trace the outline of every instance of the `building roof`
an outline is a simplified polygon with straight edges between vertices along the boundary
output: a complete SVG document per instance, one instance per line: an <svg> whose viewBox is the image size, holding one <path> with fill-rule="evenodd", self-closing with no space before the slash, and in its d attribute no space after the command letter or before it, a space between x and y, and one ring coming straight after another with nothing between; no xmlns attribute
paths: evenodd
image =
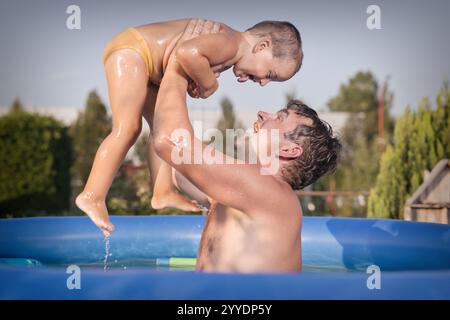
<svg viewBox="0 0 450 320"><path fill-rule="evenodd" d="M440 181L446 176L450 179L450 159L441 159L435 166L429 175L427 175L424 181L411 197L407 200L406 205L410 206L414 204L423 203L427 200L428 195L438 186ZM448 198L443 202L450 203L450 194L447 188L447 194L444 194L442 198Z"/></svg>

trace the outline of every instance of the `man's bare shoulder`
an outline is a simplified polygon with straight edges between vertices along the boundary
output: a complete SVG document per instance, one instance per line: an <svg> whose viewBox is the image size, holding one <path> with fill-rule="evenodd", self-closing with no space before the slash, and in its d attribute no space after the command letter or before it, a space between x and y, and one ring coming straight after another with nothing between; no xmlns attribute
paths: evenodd
<svg viewBox="0 0 450 320"><path fill-rule="evenodd" d="M302 214L301 204L295 191L291 188L289 184L274 177L267 177L265 184L258 185L258 189L260 201L254 203L253 209L249 213L261 214L262 213L271 215L276 214L293 213Z"/></svg>
<svg viewBox="0 0 450 320"><path fill-rule="evenodd" d="M282 207L282 210L287 210L291 212L295 212L302 213L301 205L297 194L296 193L288 183L284 182L277 181L280 186L279 187L277 194L275 195L277 198L277 203L278 201L281 209Z"/></svg>

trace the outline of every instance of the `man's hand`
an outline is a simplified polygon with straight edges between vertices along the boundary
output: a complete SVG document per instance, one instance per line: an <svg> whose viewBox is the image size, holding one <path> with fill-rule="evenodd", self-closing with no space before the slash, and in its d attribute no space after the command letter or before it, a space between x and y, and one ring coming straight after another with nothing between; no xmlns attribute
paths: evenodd
<svg viewBox="0 0 450 320"><path fill-rule="evenodd" d="M220 30L220 23L208 20L198 19L191 19L188 24L183 34L178 42L177 48L181 44L186 41L197 37L201 35L218 33ZM200 87L200 86L190 78L187 93L193 98L202 98L204 99L210 96L218 89L218 84L217 80L210 88L204 88ZM216 78L219 77L220 73L215 71Z"/></svg>
<svg viewBox="0 0 450 320"><path fill-rule="evenodd" d="M184 32L178 42L177 46L178 46L185 41L195 38L201 35L210 34L214 34L219 32L221 27L220 23L208 20L198 19L191 19L186 27Z"/></svg>
<svg viewBox="0 0 450 320"><path fill-rule="evenodd" d="M188 94L193 98L202 98L204 99L210 96L217 90L218 86L218 82L216 82L217 85L215 90L210 91L206 91L201 89L198 84L191 79L189 79L188 88ZM214 72L214 68L213 70L214 74L217 79L220 75L220 72Z"/></svg>
<svg viewBox="0 0 450 320"><path fill-rule="evenodd" d="M285 193L289 186L281 183L272 177L260 173L261 166L257 164L236 164L235 160L195 138L194 131L188 115L186 101L186 91L189 84L187 74L178 60L177 55L172 54L169 59L165 73L160 85L155 106L153 139L156 151L160 158L165 161L183 175L208 196L218 202L249 214L273 214L273 212L289 212L293 206L298 205L298 199L294 194L290 197L291 201L286 201ZM191 164L174 160L173 156L174 148L177 153L181 153L189 159L194 159L198 156L215 154L215 159L222 158L221 162L210 164L203 161L199 164ZM173 133L181 129L188 134L181 139L173 140ZM209 69L214 80L214 71L208 65ZM210 47L210 42L205 44L204 49ZM255 185L264 186L264 188L255 188ZM187 49L195 48L195 46L188 46ZM199 151L196 145L202 146ZM195 32L191 29L191 35ZM217 39L213 40L217 45Z"/></svg>
<svg viewBox="0 0 450 320"><path fill-rule="evenodd" d="M188 94L193 98L200 98L205 99L212 95L218 88L218 82L216 81L214 86L209 89L206 89L202 88L196 83L191 79L189 79L188 88ZM221 74L216 74L216 78L217 77Z"/></svg>
<svg viewBox="0 0 450 320"><path fill-rule="evenodd" d="M187 91L190 97L195 98L200 98L200 90L198 84L196 83L191 79L189 79L188 87Z"/></svg>

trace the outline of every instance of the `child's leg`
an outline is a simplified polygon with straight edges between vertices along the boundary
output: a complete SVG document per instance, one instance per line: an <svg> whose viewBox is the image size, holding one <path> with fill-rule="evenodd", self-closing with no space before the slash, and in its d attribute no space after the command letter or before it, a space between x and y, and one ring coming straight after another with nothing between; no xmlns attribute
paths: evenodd
<svg viewBox="0 0 450 320"><path fill-rule="evenodd" d="M171 208L176 208L185 211L190 211L197 212L201 209L197 206L196 201L190 200L178 193L174 185L172 178L172 168L170 165L159 158L154 149L153 142L151 138L149 140L148 152L149 166L151 172L153 192L152 197L151 204L154 209Z"/></svg>
<svg viewBox="0 0 450 320"><path fill-rule="evenodd" d="M191 199L196 201L200 205L204 207L208 208L213 200L208 196L201 190L196 187L193 183L180 173L173 168L171 168L172 172L172 179L173 183L177 189L181 191L185 194Z"/></svg>
<svg viewBox="0 0 450 320"><path fill-rule="evenodd" d="M184 197L177 192L172 180L172 170L171 166L158 157L154 148L152 134L150 133L148 145L148 156L147 161L150 173L153 193L152 196L151 204L154 209L161 209L170 207L179 209L185 211L200 211L194 200L194 202ZM153 113L158 89L152 85L149 88L144 112L144 116L151 129L153 126Z"/></svg>
<svg viewBox="0 0 450 320"><path fill-rule="evenodd" d="M107 193L115 176L129 149L135 142L141 131L143 110L147 93L148 76L145 63L136 51L129 49L123 49L112 53L108 58L105 64L106 75L108 83L109 96L113 117L113 127L112 131L101 144L96 154L88 180L83 191L76 199L77 206L88 215L97 226L106 234L113 231L114 227L109 220L105 201Z"/></svg>

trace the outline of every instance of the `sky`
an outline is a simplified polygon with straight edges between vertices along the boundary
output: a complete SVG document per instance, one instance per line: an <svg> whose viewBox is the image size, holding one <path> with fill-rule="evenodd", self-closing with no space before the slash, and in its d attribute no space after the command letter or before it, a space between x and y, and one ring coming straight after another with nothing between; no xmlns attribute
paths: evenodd
<svg viewBox="0 0 450 320"><path fill-rule="evenodd" d="M155 22L190 17L199 17L220 21L242 32L261 20L286 20L295 24L301 33L305 55L302 68L298 74L287 82L269 84L263 88L254 83L239 84L230 70L221 75L219 90L207 100L189 100L189 106L216 108L224 96L230 98L237 111L265 110L274 111L284 106L286 93L292 92L311 106L319 110L324 110L328 100L337 94L340 86L359 70L372 71L380 83L389 77L389 85L394 93L393 115L399 115L408 104L415 108L423 96L429 96L432 102L443 81L450 78L450 0L417 1L413 0L369 1L362 0L330 1L269 0L183 0L146 1L84 0L39 0L33 1L13 0L1 0L0 8L0 106L9 106L16 96L26 105L35 107L46 106L83 107L89 91L96 89L104 101L108 104L108 94L101 57L105 46L111 37L129 27ZM81 30L70 30L66 28L67 6L77 4L81 10ZM381 12L381 30L369 30L365 22L369 16L366 12L368 5L379 5Z"/></svg>

